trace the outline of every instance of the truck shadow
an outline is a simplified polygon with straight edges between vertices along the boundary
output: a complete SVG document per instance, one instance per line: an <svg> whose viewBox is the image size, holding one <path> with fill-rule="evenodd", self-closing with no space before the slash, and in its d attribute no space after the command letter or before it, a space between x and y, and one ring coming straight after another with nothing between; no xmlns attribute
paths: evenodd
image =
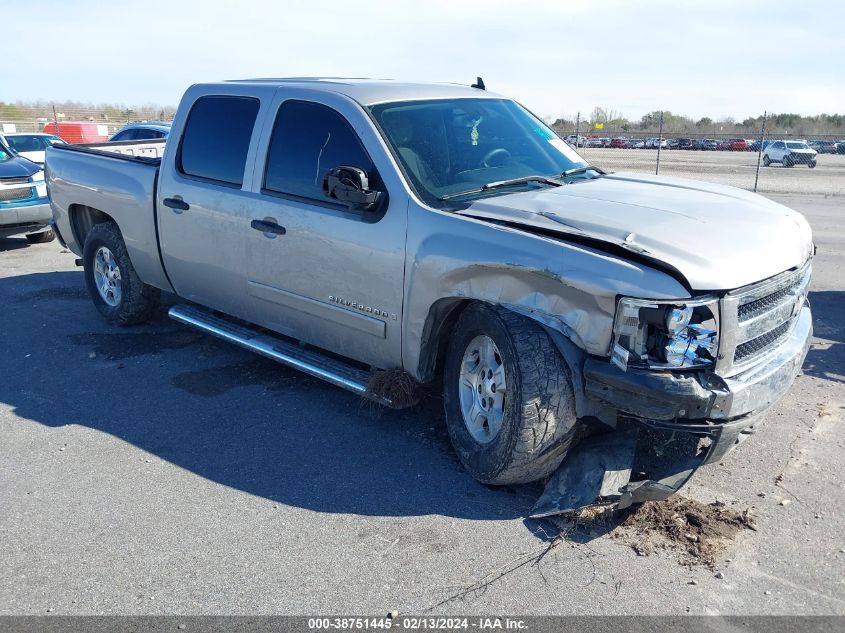
<svg viewBox="0 0 845 633"><path fill-rule="evenodd" d="M7 238L0 237L0 253L27 248L31 246L26 238L22 236L18 237L5 237Z"/></svg>
<svg viewBox="0 0 845 633"><path fill-rule="evenodd" d="M353 395L275 363L180 326L166 318L164 308L151 323L131 328L115 328L105 323L86 296L81 271L31 274L0 279L5 354L0 355L0 401L12 407L17 421L30 420L53 428L75 423L111 435L201 477L270 501L322 512L396 517L435 514L470 519L509 519L526 517L541 491L540 485L494 488L478 484L463 469L452 451L442 418L439 396L430 393L416 409L396 412L370 405ZM841 322L843 298L839 291L812 293L818 338L834 343L812 348L803 371L810 375L839 382L845 374L845 347ZM544 541L558 534L553 522L525 520L526 527Z"/></svg>
<svg viewBox="0 0 845 633"><path fill-rule="evenodd" d="M809 297L813 313L813 322L814 330L813 343L809 351L803 367L803 372L807 375L835 382L845 382L845 303L845 291L819 291L810 293Z"/></svg>
<svg viewBox="0 0 845 633"><path fill-rule="evenodd" d="M53 428L75 423L111 435L208 480L276 502L321 512L389 516L437 514L470 519L524 518L540 492L539 486L492 488L477 483L462 468L452 451L440 412L439 398L432 393L416 409L396 412L362 402L360 398L265 359L175 324L161 311L151 323L131 328L110 327L98 314L85 293L81 271L21 275L0 280L0 299L6 352L0 357L0 401L13 408L16 423L30 420Z"/></svg>

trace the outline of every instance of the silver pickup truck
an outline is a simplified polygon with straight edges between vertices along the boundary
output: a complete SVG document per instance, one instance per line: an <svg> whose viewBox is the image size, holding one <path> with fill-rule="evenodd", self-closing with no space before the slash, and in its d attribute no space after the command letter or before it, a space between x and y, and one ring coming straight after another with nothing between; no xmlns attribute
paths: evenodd
<svg viewBox="0 0 845 633"><path fill-rule="evenodd" d="M587 163L551 129L517 102L485 91L482 81L472 87L342 79L262 79L194 85L183 97L166 144L58 146L47 149L47 183L57 235L82 261L91 298L106 320L125 326L151 318L162 289L185 300L168 311L173 319L387 404L402 406L414 401L408 384L442 388L446 425L460 460L476 479L491 484L530 482L553 475L560 495L537 515L581 506L592 495L623 505L670 495L702 464L717 460L754 429L762 414L789 390L806 354L812 327L807 291L814 248L810 228L801 214L747 191L700 182L630 173L607 173Z"/></svg>

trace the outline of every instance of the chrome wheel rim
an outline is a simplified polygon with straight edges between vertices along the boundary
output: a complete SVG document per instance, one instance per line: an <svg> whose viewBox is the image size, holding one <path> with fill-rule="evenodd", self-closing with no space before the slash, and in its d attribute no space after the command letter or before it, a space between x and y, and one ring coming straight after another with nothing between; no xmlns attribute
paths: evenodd
<svg viewBox="0 0 845 633"><path fill-rule="evenodd" d="M505 371L502 356L494 341L486 335L481 335L474 338L466 348L461 365L459 380L459 398L464 423L469 433L477 442L485 444L494 440L500 432L503 423L506 389Z"/></svg>
<svg viewBox="0 0 845 633"><path fill-rule="evenodd" d="M107 247L103 246L96 251L94 258L94 276L95 284L100 295L104 302L110 306L115 307L119 305L122 297L121 276L120 270L111 251Z"/></svg>

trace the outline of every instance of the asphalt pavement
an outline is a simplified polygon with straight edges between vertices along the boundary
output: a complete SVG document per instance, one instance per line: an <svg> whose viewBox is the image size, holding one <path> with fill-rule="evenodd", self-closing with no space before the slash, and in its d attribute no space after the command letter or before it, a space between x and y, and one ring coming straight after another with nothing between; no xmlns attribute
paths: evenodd
<svg viewBox="0 0 845 633"><path fill-rule="evenodd" d="M845 220L845 197L776 198L808 215L819 248L811 289L816 335L802 375L759 432L719 464L703 468L682 494L704 501L719 499L735 509L750 508L758 526L730 545L717 570L684 567L670 551L642 557L612 533L598 532L559 544L537 561L556 534L554 523L524 519L540 491L536 486L491 489L472 480L453 455L435 396L409 412L376 409L348 393L173 323L162 310L151 323L131 328L109 327L93 308L73 256L56 243L29 246L23 238L0 239L0 607L0 614L246 614L385 613L659 614L845 614L845 461Z"/></svg>

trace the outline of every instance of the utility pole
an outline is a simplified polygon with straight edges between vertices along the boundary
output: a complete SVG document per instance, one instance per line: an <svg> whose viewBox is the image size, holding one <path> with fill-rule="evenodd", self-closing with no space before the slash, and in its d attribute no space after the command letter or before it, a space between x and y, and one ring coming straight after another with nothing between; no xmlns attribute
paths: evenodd
<svg viewBox="0 0 845 633"><path fill-rule="evenodd" d="M579 141L580 119L580 112L578 112L576 116L575 147L577 151L577 149L579 145Z"/></svg>
<svg viewBox="0 0 845 633"><path fill-rule="evenodd" d="M655 175L659 174L659 168L661 149L663 135L664 115L663 111L660 112L659 130L659 134L657 146L657 155Z"/></svg>
<svg viewBox="0 0 845 633"><path fill-rule="evenodd" d="M758 149L758 158L757 162L754 186L753 191L755 192L757 191L759 176L761 162L763 150L763 145L765 137L765 133L767 117L767 111L764 111L763 120L761 128L760 139L760 145Z"/></svg>

